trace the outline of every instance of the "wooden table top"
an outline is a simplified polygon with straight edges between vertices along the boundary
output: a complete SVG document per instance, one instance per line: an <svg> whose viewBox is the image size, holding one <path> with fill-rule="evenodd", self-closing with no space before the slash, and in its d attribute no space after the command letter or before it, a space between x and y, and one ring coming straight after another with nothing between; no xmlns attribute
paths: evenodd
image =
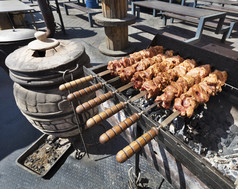
<svg viewBox="0 0 238 189"><path fill-rule="evenodd" d="M162 11L173 13L180 15L193 17L198 18L202 18L200 17L215 15L220 13L221 14L226 13L211 10L201 9L185 6L183 6L175 4L159 1L141 1L139 2L132 2L136 5L145 7Z"/></svg>
<svg viewBox="0 0 238 189"><path fill-rule="evenodd" d="M11 12L22 11L26 11L33 10L35 9L31 7L26 4L22 3L24 2L16 1L0 1L0 13Z"/></svg>

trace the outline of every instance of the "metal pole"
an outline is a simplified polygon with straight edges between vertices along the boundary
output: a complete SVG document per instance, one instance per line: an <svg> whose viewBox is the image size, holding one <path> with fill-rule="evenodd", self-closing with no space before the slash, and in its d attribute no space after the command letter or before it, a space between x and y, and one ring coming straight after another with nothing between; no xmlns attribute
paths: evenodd
<svg viewBox="0 0 238 189"><path fill-rule="evenodd" d="M135 169L136 181L138 177L140 172L139 163L139 158L140 152L138 152L137 154L136 152L135 159ZM142 131L141 127L137 124L136 132L135 136L136 134L136 138L140 137L142 135Z"/></svg>
<svg viewBox="0 0 238 189"><path fill-rule="evenodd" d="M38 4L40 9L46 25L47 29L46 33L47 37L53 37L55 33L55 27L56 27L52 11L50 7L49 2L48 0L38 0Z"/></svg>

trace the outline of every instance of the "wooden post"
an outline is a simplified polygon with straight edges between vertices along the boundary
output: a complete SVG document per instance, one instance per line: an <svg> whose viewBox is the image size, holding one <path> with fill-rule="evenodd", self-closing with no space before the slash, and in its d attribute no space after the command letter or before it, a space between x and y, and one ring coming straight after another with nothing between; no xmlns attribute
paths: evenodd
<svg viewBox="0 0 238 189"><path fill-rule="evenodd" d="M99 25L103 25L105 28L106 39L106 43L101 44L99 48L102 53L109 55L122 55L130 53L133 49L129 47L128 38L128 25L134 23L135 23L136 19L134 16L130 15L127 14L127 0L102 0L102 14L99 14L95 16L95 20Z"/></svg>

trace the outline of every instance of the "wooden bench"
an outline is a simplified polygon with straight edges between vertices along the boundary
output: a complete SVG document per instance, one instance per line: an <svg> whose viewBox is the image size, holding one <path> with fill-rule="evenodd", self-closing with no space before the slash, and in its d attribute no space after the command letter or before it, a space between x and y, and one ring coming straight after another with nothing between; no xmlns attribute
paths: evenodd
<svg viewBox="0 0 238 189"><path fill-rule="evenodd" d="M134 23L136 24L129 25L134 28L135 28L144 32L146 32L153 35L157 35L158 33L162 35L168 36L168 37L176 39L181 41L185 41L186 39L186 38L176 35L166 32L161 31L156 29L149 26L138 23Z"/></svg>
<svg viewBox="0 0 238 189"><path fill-rule="evenodd" d="M163 13L162 14L164 18L164 25L168 24L167 23L167 19L170 18L172 18L180 20L191 23L196 24L200 23L198 19L186 16L183 16L171 13L165 13L167 12ZM227 38L229 38L233 29L234 25L235 24L228 19L225 19L224 24L228 26L223 27L224 30L229 30L227 36ZM214 29L217 27L218 21L217 19L217 23L215 22L209 22L209 21L205 23L205 27L209 28ZM173 23L173 20L172 21Z"/></svg>
<svg viewBox="0 0 238 189"><path fill-rule="evenodd" d="M97 12L89 8L87 8L83 6L73 3L69 3L71 2L67 3L64 3L65 11L66 11L66 15L69 15L68 8L69 7L74 8L83 12L87 13L88 15L88 20L90 24L90 27L93 27L93 21L92 16L96 14L102 12L100 11Z"/></svg>
<svg viewBox="0 0 238 189"><path fill-rule="evenodd" d="M231 34L233 29L234 29L235 25L237 25L238 21L238 7L236 8L231 7L231 3L232 4L236 2L232 1L228 1L218 0L214 1L208 0L195 0L194 3L194 7L205 9L217 11L224 12L235 15L235 16L229 16L230 15L225 16L229 19L226 19L226 22L228 22L230 26L229 33L228 31L227 38L229 38ZM208 2L212 3L211 4L199 5L197 5L197 1ZM214 3L219 3L223 5L221 6L212 4ZM226 5L230 5L229 7L223 7ZM237 2L236 4L238 4ZM237 16L236 18L236 14Z"/></svg>
<svg viewBox="0 0 238 189"><path fill-rule="evenodd" d="M201 38L204 27L207 23L208 22L213 22L218 19L218 24L211 24L213 23L209 24L215 26L215 34L223 34L222 37L222 42L224 42L228 33L229 29L228 25L224 27L223 25L226 14L225 12L219 12L211 10L199 9L191 7L178 5L173 3L169 3L161 1L134 1L136 2L132 2L132 14L135 15L136 13L136 7L144 7L149 8L153 10L153 14L154 13L160 12L158 13L163 16L165 24L166 22L168 17L171 18L179 18L182 20L190 20L191 17L193 22L194 23L198 23L197 25L197 29L194 37L187 40L184 42L191 43L195 44L194 43L198 42ZM166 14L169 13L171 14Z"/></svg>

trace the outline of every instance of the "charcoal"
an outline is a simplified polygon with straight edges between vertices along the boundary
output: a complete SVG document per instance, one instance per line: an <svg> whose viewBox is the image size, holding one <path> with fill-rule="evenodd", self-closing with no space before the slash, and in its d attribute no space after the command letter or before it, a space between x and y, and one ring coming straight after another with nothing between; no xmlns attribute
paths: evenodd
<svg viewBox="0 0 238 189"><path fill-rule="evenodd" d="M130 98L131 97L136 95L140 92L139 91L133 88L128 88L130 89L126 90L125 95L126 93L126 96Z"/></svg>
<svg viewBox="0 0 238 189"><path fill-rule="evenodd" d="M173 123L172 122L169 126L169 129L170 133L175 134L176 130L176 129Z"/></svg>
<svg viewBox="0 0 238 189"><path fill-rule="evenodd" d="M230 128L230 132L233 133L234 133L238 134L238 126L234 125L233 124Z"/></svg>

